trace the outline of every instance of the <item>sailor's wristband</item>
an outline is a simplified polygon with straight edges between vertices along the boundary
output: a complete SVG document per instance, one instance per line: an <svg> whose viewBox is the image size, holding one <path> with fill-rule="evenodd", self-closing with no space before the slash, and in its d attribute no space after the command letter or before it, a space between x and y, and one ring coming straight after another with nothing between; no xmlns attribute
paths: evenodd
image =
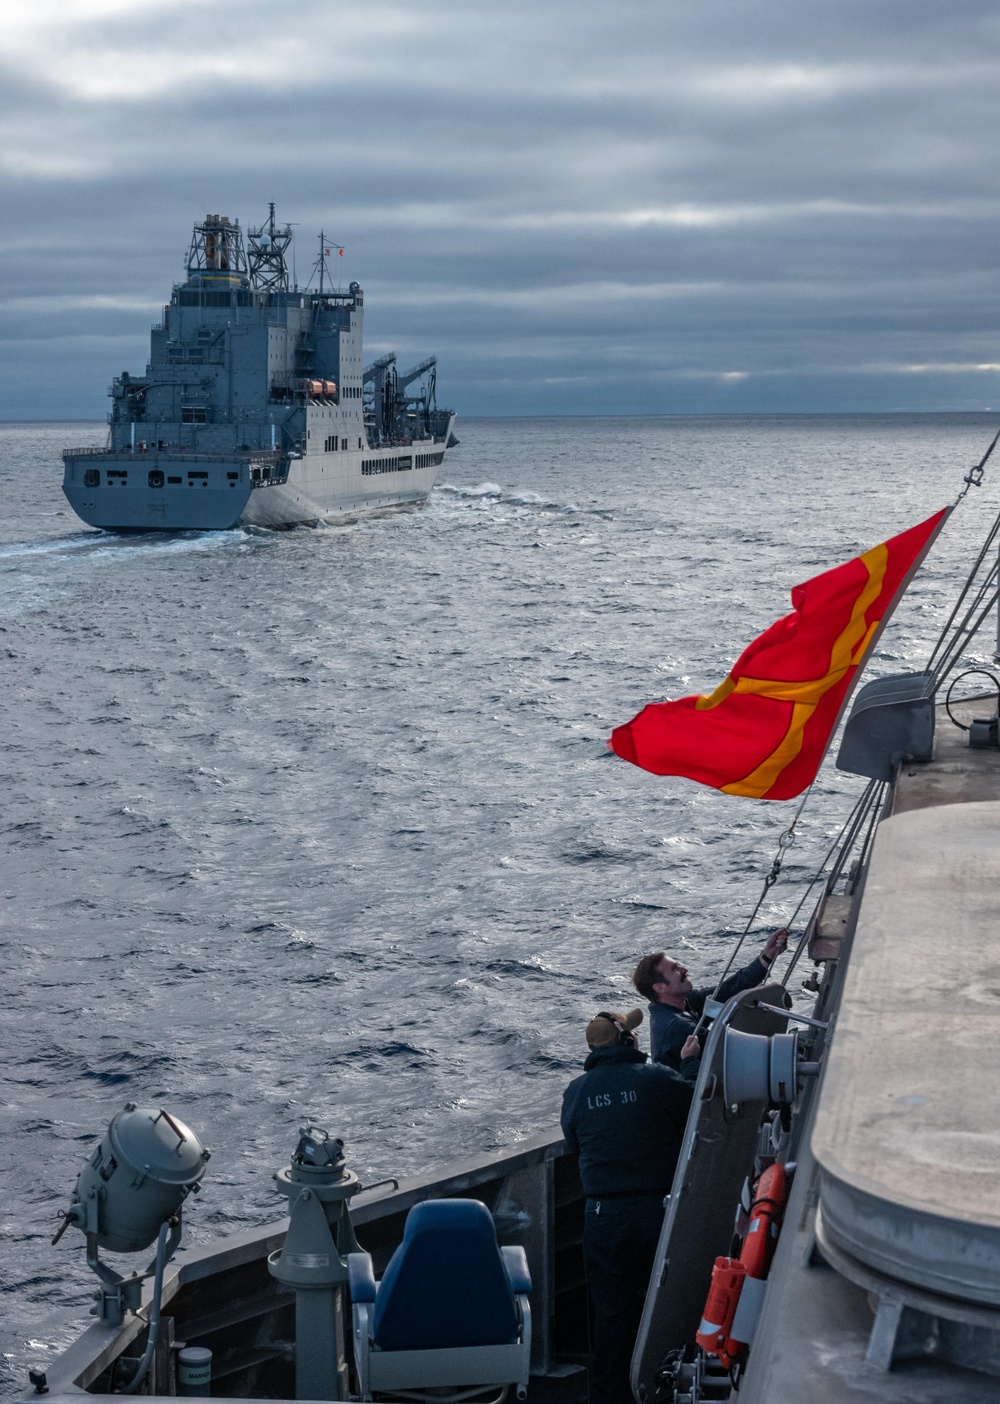
<svg viewBox="0 0 1000 1404"><path fill-rule="evenodd" d="M759 959L764 963L766 967L770 967L773 962L774 958L773 956L769 956L765 950L760 953Z"/></svg>

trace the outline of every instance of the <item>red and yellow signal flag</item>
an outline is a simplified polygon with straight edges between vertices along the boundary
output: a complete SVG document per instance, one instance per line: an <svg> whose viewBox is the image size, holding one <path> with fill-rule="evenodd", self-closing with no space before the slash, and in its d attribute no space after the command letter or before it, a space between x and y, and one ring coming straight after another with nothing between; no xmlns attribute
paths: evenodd
<svg viewBox="0 0 1000 1404"><path fill-rule="evenodd" d="M951 510L947 507L921 523L837 567L792 588L793 612L778 620L748 646L721 685L712 694L649 704L630 722L615 729L608 745L619 757L656 774L683 776L733 795L778 800L794 798L812 782L857 678L883 627Z"/></svg>

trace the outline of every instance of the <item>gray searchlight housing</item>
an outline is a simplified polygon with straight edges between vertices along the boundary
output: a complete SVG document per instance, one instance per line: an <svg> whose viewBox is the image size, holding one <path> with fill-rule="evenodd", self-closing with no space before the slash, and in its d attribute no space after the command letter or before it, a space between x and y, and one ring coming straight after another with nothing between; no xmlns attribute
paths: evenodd
<svg viewBox="0 0 1000 1404"><path fill-rule="evenodd" d="M130 1102L116 1115L79 1176L69 1210L64 1213L62 1225L52 1241L54 1245L71 1224L86 1235L87 1263L100 1280L94 1312L104 1326L120 1326L126 1312L139 1310L144 1279L154 1274L154 1294L146 1352L125 1393L135 1392L145 1375L155 1346L164 1268L182 1239L181 1208L188 1195L199 1188L210 1153L189 1128L162 1109L142 1108ZM156 1240L156 1257L144 1273L133 1272L127 1279L99 1259L99 1249L127 1253L147 1249Z"/></svg>
<svg viewBox="0 0 1000 1404"><path fill-rule="evenodd" d="M186 1125L164 1111L129 1103L110 1120L107 1131L80 1174L65 1222L81 1229L88 1235L88 1244L113 1252L141 1252L155 1242L162 1224L176 1216L187 1196L198 1188L210 1153Z"/></svg>
<svg viewBox="0 0 1000 1404"><path fill-rule="evenodd" d="M54 1245L71 1224L85 1233L87 1263L100 1280L94 1312L104 1326L118 1327L127 1311L138 1312L145 1278L154 1278L145 1352L133 1377L121 1393L136 1393L147 1373L157 1341L164 1268L182 1239L181 1207L188 1195L199 1188L210 1153L187 1126L162 1109L142 1108L130 1102L110 1120L108 1129L79 1175L69 1210L64 1213L62 1225L52 1241ZM100 1248L119 1253L142 1252L156 1240L156 1256L145 1272L124 1276L100 1260Z"/></svg>

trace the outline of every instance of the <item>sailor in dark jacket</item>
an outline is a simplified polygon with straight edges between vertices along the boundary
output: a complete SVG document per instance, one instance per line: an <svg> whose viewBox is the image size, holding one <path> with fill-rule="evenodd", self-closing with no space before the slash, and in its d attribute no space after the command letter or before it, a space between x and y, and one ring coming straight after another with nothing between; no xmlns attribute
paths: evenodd
<svg viewBox="0 0 1000 1404"><path fill-rule="evenodd" d="M586 1038L591 1051L584 1064L584 1074L573 1081L564 1093L561 1123L568 1151L579 1154L579 1171L586 1198L583 1249L593 1314L590 1375L590 1404L632 1404L629 1376L630 1362L663 1217L664 1199L670 1192L698 1068L698 1042L690 1038L683 1048L682 1074L650 1062L637 1047L633 1031L644 1017L638 1008L627 1015L600 1013L587 1025Z"/></svg>
<svg viewBox="0 0 1000 1404"><path fill-rule="evenodd" d="M788 929L782 928L773 933L759 955L745 967L726 978L715 995L714 985L694 989L687 968L660 951L646 956L639 961L633 976L633 983L638 992L649 1000L651 1056L655 1062L680 1070L683 1044L693 1034L707 998L714 995L722 1004L738 993L764 982L773 960L787 948Z"/></svg>

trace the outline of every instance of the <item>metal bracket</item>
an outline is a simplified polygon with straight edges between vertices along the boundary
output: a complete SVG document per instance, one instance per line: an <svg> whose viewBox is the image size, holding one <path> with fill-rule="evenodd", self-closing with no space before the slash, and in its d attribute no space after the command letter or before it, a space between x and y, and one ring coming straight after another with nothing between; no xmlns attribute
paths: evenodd
<svg viewBox="0 0 1000 1404"><path fill-rule="evenodd" d="M756 1007L814 1027L825 1030L829 1028L830 1021L822 1021L762 1002L757 1002Z"/></svg>

